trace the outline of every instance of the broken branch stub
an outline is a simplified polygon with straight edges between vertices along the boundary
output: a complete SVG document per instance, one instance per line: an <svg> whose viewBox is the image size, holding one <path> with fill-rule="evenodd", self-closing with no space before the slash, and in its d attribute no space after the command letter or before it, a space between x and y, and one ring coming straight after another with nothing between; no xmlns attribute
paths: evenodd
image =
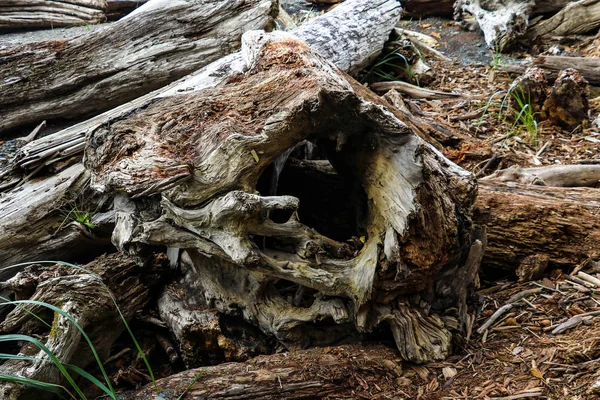
<svg viewBox="0 0 600 400"><path fill-rule="evenodd" d="M93 188L116 195L115 208L117 221L112 241L122 250L143 257L155 245L186 249L184 257L198 275L198 295L223 312L240 315L291 348L339 340L340 335L319 335L315 332L333 332L336 324L346 324L357 332L371 332L382 320L391 324L402 357L419 362L443 358L449 354L451 333L445 322L454 319L454 328L464 322L457 309L464 309L464 283L452 278L461 274L473 240L470 215L476 192L474 177L447 160L386 108L386 103L289 34L252 32L243 36L242 54L247 69L214 88L158 99L141 111L93 130L88 138L84 161L92 176ZM264 179L264 172L285 164L285 160L307 142L316 147L343 182L344 198L354 212L336 216L337 206L325 211L333 220L345 219L349 228L323 235L329 226L304 224L316 210L302 208L312 200L332 196L325 191L317 193L305 188L303 196L295 197L277 190L277 180ZM291 288L297 289L294 298L286 295Z"/></svg>

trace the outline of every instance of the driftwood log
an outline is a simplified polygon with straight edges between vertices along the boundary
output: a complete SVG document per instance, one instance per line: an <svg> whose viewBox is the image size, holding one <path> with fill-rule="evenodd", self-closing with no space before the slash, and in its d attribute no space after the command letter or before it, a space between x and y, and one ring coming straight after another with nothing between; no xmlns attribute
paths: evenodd
<svg viewBox="0 0 600 400"><path fill-rule="evenodd" d="M600 239L600 226L598 190L590 188L577 188L551 187L486 180L480 182L473 218L476 223L487 227L488 243L482 265L486 270L514 271L524 262L528 262L532 257L543 256L548 258L549 268L572 267L589 259L596 260L600 257L600 251L597 244ZM556 180L565 177L564 173L554 174Z"/></svg>
<svg viewBox="0 0 600 400"><path fill-rule="evenodd" d="M540 20L530 25L524 37L525 39L530 40L539 37L564 36L578 34L583 34L598 30L600 26L600 0L582 0L580 1L573 1L568 4L556 14L549 18Z"/></svg>
<svg viewBox="0 0 600 400"><path fill-rule="evenodd" d="M149 289L158 282L157 277L163 274L166 266L164 254L152 258L143 269L132 259L124 255L114 254L110 256L103 256L83 267L86 271L58 265L44 266L37 264L29 267L8 281L0 282L0 289L12 291L18 300L29 299L54 305L71 316L88 335L102 362L108 358L113 344L125 328L113 300L118 298L118 305L125 320L129 322L135 312L143 308L149 300ZM74 324L63 316L39 304L22 303L10 312L0 324L0 333L44 333L47 337L45 344L61 362L84 368L96 362L88 344ZM23 346L21 353L36 358L36 360L6 360L0 367L0 373L19 376L60 385L64 380L58 370L40 349ZM0 386L0 397L4 399L43 399L45 394L25 386L4 382ZM34 318L34 314L50 325L51 329L43 325L39 319Z"/></svg>
<svg viewBox="0 0 600 400"><path fill-rule="evenodd" d="M267 399L348 398L398 398L402 392L396 380L403 374L400 360L395 352L388 347L372 346L345 346L306 350L266 356L261 356L244 363L231 363L189 370L157 381L159 395L166 400L175 400L189 387L185 398L197 400L206 399L240 399L251 400ZM145 400L155 396L154 387L147 386L138 391L125 394L126 398L132 400Z"/></svg>
<svg viewBox="0 0 600 400"><path fill-rule="evenodd" d="M53 28L91 24L97 24L105 21L106 17L105 12L107 8L107 4L106 0L74 0L64 1L42 0L3 0L0 4L0 30L9 30L39 28Z"/></svg>
<svg viewBox="0 0 600 400"><path fill-rule="evenodd" d="M199 289L187 296L202 296L225 314L238 314L291 349L322 340L337 341L341 337L321 325L345 324L360 332L369 332L384 321L389 324L403 358L419 362L447 357L451 346L451 330L460 331L467 319L464 301L468 286L473 283L482 243L473 237L469 216L475 193L474 179L420 139L385 107L382 101L290 35L252 32L244 36L242 51L245 70L216 87L162 98L136 113L93 129L88 138L84 163L92 174L92 187L115 197L116 227L112 239L120 250L142 257L155 246L185 249L181 257L197 272ZM295 147L307 141L315 144L346 181L345 194L355 213L346 216L352 229L324 237L321 226L308 226L301 220L303 200L278 192L277 171ZM286 291L294 287L300 306L288 301ZM271 164L273 173L263 175Z"/></svg>
<svg viewBox="0 0 600 400"><path fill-rule="evenodd" d="M0 265L5 266L20 262L59 257L67 262L80 255L72 250L76 243L81 243L80 236L96 232L72 223L76 218L65 216L76 204L82 212L89 212L95 227L102 227L102 243L106 240L106 230L110 236L113 218L95 203L81 203L80 199L95 200L94 196L79 196L80 189L85 186L87 181L64 180L64 177L74 177L84 173L81 165L45 180L37 178L35 183L22 181L32 174L41 172L56 174L66 167L62 164L77 163L83 150L86 131L103 123L108 125L165 96L212 87L226 80L235 73L241 71L243 60L241 53L235 53L212 63L182 80L79 124L35 141L24 147L2 173L11 182L21 182L22 186L5 193L0 201L0 214L4 216L0 221L0 243L6 246L0 248L10 256L0 260ZM356 71L378 54L400 16L400 7L395 0L368 1L364 0L352 0L338 6L335 10L304 25L302 30L294 33L335 63L341 68L351 68ZM73 240L63 240L56 230L64 222L61 230L75 229L78 234L67 236ZM342 30L338 26L355 27L354 31ZM84 253L88 252L89 246L78 246ZM97 246L97 241L88 241L90 246ZM95 220L102 215L102 222ZM364 31L358 27L366 27Z"/></svg>
<svg viewBox="0 0 600 400"><path fill-rule="evenodd" d="M272 22L272 14L277 9L273 0L201 1L185 1L171 2L152 0L123 19L104 28L70 40L43 42L21 45L0 50L0 61L3 67L0 73L0 106L3 116L0 122L0 135L20 126L38 123L45 119L77 119L112 108L172 82L236 50L239 46L241 34L247 30L268 28Z"/></svg>

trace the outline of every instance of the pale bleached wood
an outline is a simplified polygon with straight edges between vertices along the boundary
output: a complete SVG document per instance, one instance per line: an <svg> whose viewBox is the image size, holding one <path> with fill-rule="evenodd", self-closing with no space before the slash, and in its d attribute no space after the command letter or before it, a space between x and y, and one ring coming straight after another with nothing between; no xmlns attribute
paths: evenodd
<svg viewBox="0 0 600 400"><path fill-rule="evenodd" d="M523 168L515 166L503 170L497 171L486 177L479 180L481 181L514 182L525 184L530 184L555 187L596 187L600 186L600 165L554 165L545 167L529 168Z"/></svg>
<svg viewBox="0 0 600 400"><path fill-rule="evenodd" d="M522 36L525 32L529 23L529 16L535 6L534 0L461 0L455 1L455 18L459 20L470 19L474 19L483 33L488 47L497 51L501 51L516 39Z"/></svg>
<svg viewBox="0 0 600 400"><path fill-rule="evenodd" d="M3 116L0 120L0 135L20 126L37 123L44 119L81 118L112 108L172 82L236 50L239 46L241 34L247 30L267 28L272 22L272 14L276 9L274 0L238 0L234 1L182 0L174 1L152 0L123 19L105 27L70 40L34 43L0 49L0 61L4 65L0 72L0 106Z"/></svg>

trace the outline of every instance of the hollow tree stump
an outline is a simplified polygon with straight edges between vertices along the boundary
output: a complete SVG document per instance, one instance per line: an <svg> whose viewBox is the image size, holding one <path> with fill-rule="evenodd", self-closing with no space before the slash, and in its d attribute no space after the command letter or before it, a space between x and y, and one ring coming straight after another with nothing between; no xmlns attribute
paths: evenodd
<svg viewBox="0 0 600 400"><path fill-rule="evenodd" d="M289 34L253 32L243 35L243 71L216 87L159 99L138 112L92 130L83 161L92 174L92 187L115 196L116 226L112 241L122 250L143 259L156 246L185 249L184 256L196 271L201 291L187 295L202 296L222 312L238 314L291 349L339 339L351 327L356 332L370 332L385 320L391 327L401 356L419 362L445 358L451 349L451 331L460 331L466 319L464 299L479 264L471 244L481 251L481 242L473 237L470 214L476 191L474 177L445 159L386 108L385 103ZM351 230L324 237L319 226L308 226L301 219L303 200L277 191L273 179L261 177L267 168L285 163L290 150L307 141L315 145L347 183L346 196L355 211L349 216ZM298 299L287 299L291 287ZM328 329L343 323L344 329Z"/></svg>

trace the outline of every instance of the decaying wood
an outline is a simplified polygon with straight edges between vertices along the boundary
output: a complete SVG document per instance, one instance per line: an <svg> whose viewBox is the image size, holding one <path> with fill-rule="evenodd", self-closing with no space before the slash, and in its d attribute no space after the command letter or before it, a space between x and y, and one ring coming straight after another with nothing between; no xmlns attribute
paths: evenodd
<svg viewBox="0 0 600 400"><path fill-rule="evenodd" d="M600 25L600 0L581 0L579 1L573 1L568 4L556 14L549 18L538 21L529 27L524 37L530 40L537 37L560 36L564 36L578 34L583 34L597 30Z"/></svg>
<svg viewBox="0 0 600 400"><path fill-rule="evenodd" d="M482 263L483 267L501 270L515 270L527 257L539 254L548 256L548 268L571 267L589 259L598 259L600 253L597 244L600 239L600 219L598 215L599 203L597 190L588 188L560 188L497 182L489 180L481 180L473 217L476 223L487 227L488 244Z"/></svg>
<svg viewBox="0 0 600 400"><path fill-rule="evenodd" d="M377 82L370 85L373 90L377 92L385 92L394 89L413 98L422 99L433 99L446 100L451 99L456 100L467 99L472 100L478 97L462 94L463 93L444 92L420 87L406 82L398 81L388 81L384 82Z"/></svg>
<svg viewBox="0 0 600 400"><path fill-rule="evenodd" d="M535 5L535 1L531 0L524 1L518 0L457 0L454 5L455 11L454 17L459 21L472 18L477 22L484 35L485 40L489 47L498 51L502 51L509 44L524 34L528 27L529 23L529 16Z"/></svg>
<svg viewBox="0 0 600 400"><path fill-rule="evenodd" d="M447 306L435 312L414 304L411 296L422 293L447 305L459 303L453 276L465 266L461 262L472 242L469 211L476 192L473 177L444 158L386 109L385 103L287 33L245 33L242 52L246 72L233 76L217 87L159 99L133 115L92 129L85 152L85 166L91 171L93 188L115 196L116 226L112 241L123 251L135 254L153 245L185 249L204 286L200 292L222 312L235 311L290 348L309 346L312 340L329 339L316 333L325 329L318 321L328 324L349 324L359 332L369 332L385 320L391 327L402 355L416 362L445 358L450 350L451 336L441 319L451 307ZM353 231L333 239L322 235L317 227L306 226L298 218L300 199L287 195L276 195L276 185L258 195L255 190L262 172L290 149L307 139L324 151L334 167L350 181L348 196L356 211ZM274 284L278 281L305 288L307 307L291 305ZM267 216L280 212L292 213L278 223ZM344 242L350 234L362 239L352 245ZM265 245L254 241L255 237L265 237Z"/></svg>
<svg viewBox="0 0 600 400"><path fill-rule="evenodd" d="M378 55L400 17L400 7L395 0L368 1L364 0L349 0L337 7L332 11L303 25L302 30L294 30L294 34L320 53L335 63L338 68L345 72L357 71L368 63L369 59ZM56 161L83 152L85 133L95 126L115 120L146 106L155 98L216 86L241 69L243 65L242 54L238 52L218 60L177 82L136 99L83 122L33 142L22 149L8 168L17 173L28 174L50 160ZM345 29L338 28L343 25Z"/></svg>
<svg viewBox="0 0 600 400"><path fill-rule="evenodd" d="M117 299L123 318L127 321L147 303L149 286L155 284L157 274L164 268L164 257L156 257L143 269L132 259L122 255L114 254L101 257L84 267L88 272L58 265L50 266L34 265L7 281L0 283L0 289L13 291L18 299L29 299L54 305L71 316L88 335L102 362L108 358L112 346L125 327L112 299ZM69 319L39 304L23 303L8 314L0 324L0 333L26 333L37 332L44 327L33 315L43 318L52 328L45 328L48 336L45 345L64 364L72 364L84 368L95 362L88 343L75 325ZM37 360L7 360L0 367L0 373L20 376L56 384L64 384L64 378L42 350L32 352L24 346L23 352L39 359ZM39 392L25 386L8 383L3 383L0 387L0 396L4 399L23 399L42 398Z"/></svg>
<svg viewBox="0 0 600 400"><path fill-rule="evenodd" d="M163 86L200 68L236 50L242 33L249 30L267 28L272 22L272 14L276 8L273 0L203 1L186 0L175 2L152 0L123 19L108 26L70 40L33 43L0 49L0 60L4 66L0 72L0 81L5 82L0 89L0 106L3 116L0 122L0 134L23 125L38 123L43 119L78 118L106 110Z"/></svg>
<svg viewBox="0 0 600 400"><path fill-rule="evenodd" d="M560 72L570 68L577 70L591 85L595 86L600 85L600 57L581 57L559 56L542 56L534 59L533 66L543 68L547 81L554 81L558 76ZM532 65L526 64L508 64L501 67L504 72L522 74Z"/></svg>
<svg viewBox="0 0 600 400"><path fill-rule="evenodd" d="M258 357L243 363L231 363L189 370L157 381L158 391L164 395L164 400L174 400L190 386L185 398L198 400L203 399L266 399L350 398L371 397L378 394L382 398L396 398L400 392L396 380L402 375L402 366L396 353L388 347L372 346L345 346L306 350ZM148 399L155 395L154 387L148 386L135 392L126 394L127 398L133 400Z"/></svg>
<svg viewBox="0 0 600 400"><path fill-rule="evenodd" d="M106 0L74 0L64 1L42 0L3 0L0 4L0 30L30 29L33 28L53 28L101 23L106 20L105 12L107 8L107 4Z"/></svg>
<svg viewBox="0 0 600 400"><path fill-rule="evenodd" d="M570 68L559 73L559 74L543 105L540 117L551 122L556 125L571 131L579 127L588 122L589 103L588 98L589 96L588 83L577 70Z"/></svg>
<svg viewBox="0 0 600 400"><path fill-rule="evenodd" d="M600 184L600 165L555 165L551 166L531 168L523 168L515 166L503 170L497 171L486 177L479 180L483 182L491 181L502 182L515 182L528 185L538 185L556 187L598 187Z"/></svg>
<svg viewBox="0 0 600 400"><path fill-rule="evenodd" d="M86 179L80 183L74 179L82 174L83 167L79 165L52 177L25 183L21 188L14 189L1 199L2 225L0 249L9 256L2 259L3 266L25 261L59 258L65 260L71 260L79 255L73 248L78 248L85 254L91 246L96 248L110 237L114 220L112 213L94 212L99 210L97 204L92 204L83 211L90 211L93 224L96 228L91 231L64 216L73 206L81 187L85 186ZM86 132L104 123L108 125L161 98L215 86L243 70L243 58L241 53L235 53L210 64L183 80L62 131L37 140L25 146L8 168L10 173L24 177L30 175L46 165L55 166L60 170L62 159L79 155L83 150ZM384 0L377 2L362 0L351 0L337 7L331 14L341 13L355 20L344 20L338 15L317 18L308 23L314 27L305 31L321 31L324 37L329 37L347 53L330 53L339 63L340 67L364 64L359 55L370 56L380 50L401 14L396 0ZM361 31L357 22L369 14L373 19L369 22L370 32ZM351 34L340 30L331 21L332 17L341 25L357 27L357 31ZM336 49L326 47L321 51L326 54ZM13 275L19 270L9 270L4 277ZM95 232L102 232L99 243L95 238ZM304 39L318 49L319 43L310 43L309 38ZM377 32L377 37L372 36L371 32ZM63 222L62 228L56 232Z"/></svg>
<svg viewBox="0 0 600 400"><path fill-rule="evenodd" d="M112 247L110 238L114 222L114 214L104 206L107 200L106 196L94 196L89 189L89 178L81 164L77 164L45 179L31 182L2 195L0 199L0 248L0 268L27 261L60 259L66 261L74 260L78 257L93 255ZM76 219L84 213L89 213L89 223L93 224L93 229ZM19 271L1 269L0 280L4 280Z"/></svg>

